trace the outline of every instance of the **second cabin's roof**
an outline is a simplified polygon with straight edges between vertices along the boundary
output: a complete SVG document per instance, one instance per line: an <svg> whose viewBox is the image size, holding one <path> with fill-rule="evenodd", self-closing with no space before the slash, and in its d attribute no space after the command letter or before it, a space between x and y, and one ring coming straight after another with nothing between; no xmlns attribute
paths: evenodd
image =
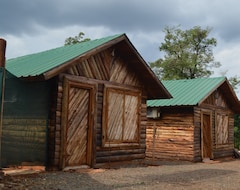
<svg viewBox="0 0 240 190"><path fill-rule="evenodd" d="M237 97L235 93L230 85L228 81L225 77L217 77L215 78L202 78L192 79L176 80L162 81L163 84L173 97L174 98L168 99L148 100L147 102L147 106L150 107L156 107L179 106L194 106L199 104L205 100L209 95L217 89L221 87L223 90L224 95L230 104L232 109L239 113L240 109L240 105Z"/></svg>

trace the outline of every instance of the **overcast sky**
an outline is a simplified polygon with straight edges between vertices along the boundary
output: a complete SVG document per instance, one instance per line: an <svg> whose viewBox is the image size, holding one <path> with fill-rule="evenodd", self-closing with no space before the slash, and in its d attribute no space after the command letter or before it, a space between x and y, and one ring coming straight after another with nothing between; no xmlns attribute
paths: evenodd
<svg viewBox="0 0 240 190"><path fill-rule="evenodd" d="M147 62L152 62L163 56L159 51L159 47L164 38L163 28L167 26L174 26L181 25L182 30L189 29L195 26L201 26L202 28L211 27L212 29L210 35L217 39L218 44L214 49L214 58L223 65L218 69L216 69L213 76L219 76L225 71L227 77L240 76L239 72L240 60L240 26L239 22L240 14L239 8L240 4L239 0L157 0L56 0L3 0L0 4L0 37L7 40L7 59L46 50L64 45L64 40L68 37L77 35L80 32L84 32L86 37L93 39L105 37L111 35L122 33L126 33L130 40L145 60Z"/></svg>

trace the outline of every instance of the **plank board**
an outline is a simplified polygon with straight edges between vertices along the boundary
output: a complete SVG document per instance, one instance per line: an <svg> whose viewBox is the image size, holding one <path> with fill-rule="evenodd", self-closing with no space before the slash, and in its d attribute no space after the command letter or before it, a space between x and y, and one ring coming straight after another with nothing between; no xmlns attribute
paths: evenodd
<svg viewBox="0 0 240 190"><path fill-rule="evenodd" d="M212 133L211 126L211 116L212 115L208 114L203 113L202 116L202 158L212 158L212 144L211 131Z"/></svg>
<svg viewBox="0 0 240 190"><path fill-rule="evenodd" d="M112 143L116 144L125 143L136 142L138 142L139 136L139 118L140 100L138 92L130 92L130 90L123 90L111 88L107 88L105 94L106 94L105 101L105 108L104 123L105 121L104 128L104 139L108 146Z"/></svg>
<svg viewBox="0 0 240 190"><path fill-rule="evenodd" d="M89 109L88 111L89 97L89 92L88 90L71 87L69 92L68 119L68 123L66 139L66 165L69 166L79 165L86 164L87 144L87 137L88 119L88 115Z"/></svg>
<svg viewBox="0 0 240 190"><path fill-rule="evenodd" d="M229 120L227 115L222 113L217 113L216 116L216 144L224 144L228 143L228 120Z"/></svg>
<svg viewBox="0 0 240 190"><path fill-rule="evenodd" d="M61 123L62 127L61 134L61 167L64 168L69 166L92 165L93 145L93 135L95 107L96 91L96 84L88 81L84 82L78 78L75 78L70 76L66 76L64 82L63 89L62 118Z"/></svg>

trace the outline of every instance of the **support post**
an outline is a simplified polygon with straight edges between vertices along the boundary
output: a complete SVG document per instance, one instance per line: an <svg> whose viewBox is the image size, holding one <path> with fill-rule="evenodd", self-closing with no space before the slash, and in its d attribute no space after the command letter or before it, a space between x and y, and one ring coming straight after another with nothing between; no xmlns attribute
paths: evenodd
<svg viewBox="0 0 240 190"><path fill-rule="evenodd" d="M0 68L2 71L2 80L1 97L0 116L0 175L2 175L3 174L2 169L2 135L3 115L4 101L5 85L5 78L6 72L5 67L6 59L5 55L6 49L6 40L0 38Z"/></svg>

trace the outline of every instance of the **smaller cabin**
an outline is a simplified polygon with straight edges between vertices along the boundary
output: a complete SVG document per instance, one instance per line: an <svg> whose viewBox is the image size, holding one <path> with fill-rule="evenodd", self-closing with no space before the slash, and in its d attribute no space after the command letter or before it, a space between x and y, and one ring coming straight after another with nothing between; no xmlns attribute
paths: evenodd
<svg viewBox="0 0 240 190"><path fill-rule="evenodd" d="M148 100L147 104L148 108L147 135L146 146L147 144L146 157L150 159L184 160L191 161L200 161L206 158L209 159L213 159L232 156L234 147L234 114L239 113L240 111L240 103L234 91L228 81L226 77L219 77L215 78L204 78L184 80L178 80L162 81L164 85L173 97L172 99L160 100Z"/></svg>

